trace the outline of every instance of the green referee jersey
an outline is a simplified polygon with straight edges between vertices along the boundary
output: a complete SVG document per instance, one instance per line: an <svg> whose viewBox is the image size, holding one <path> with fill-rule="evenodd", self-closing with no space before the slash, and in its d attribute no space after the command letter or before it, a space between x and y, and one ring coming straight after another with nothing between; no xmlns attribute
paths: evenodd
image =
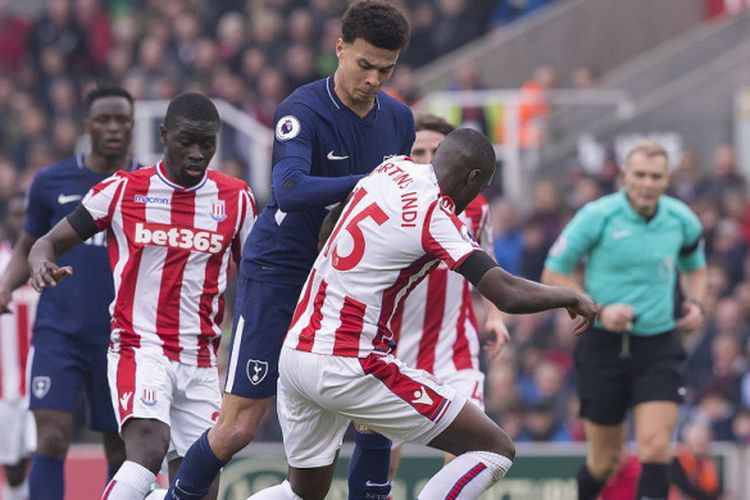
<svg viewBox="0 0 750 500"><path fill-rule="evenodd" d="M706 266L702 242L702 229L699 219L683 202L665 195L660 198L655 216L649 220L636 213L623 190L586 204L567 225L551 249L545 264L552 271L563 274L570 274L581 260L586 257L585 288L595 302L604 305L622 303L632 306L636 312L632 334L648 336L674 329L674 291L677 267L683 272L690 272Z"/></svg>

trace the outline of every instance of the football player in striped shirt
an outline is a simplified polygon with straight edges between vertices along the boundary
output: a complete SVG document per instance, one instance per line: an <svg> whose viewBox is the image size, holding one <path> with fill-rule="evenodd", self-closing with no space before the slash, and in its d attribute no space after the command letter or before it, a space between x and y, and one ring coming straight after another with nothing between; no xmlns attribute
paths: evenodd
<svg viewBox="0 0 750 500"><path fill-rule="evenodd" d="M0 463L4 465L6 480L2 497L7 500L26 500L28 493L28 485L25 480L28 460L33 450L35 442L33 415L27 408L26 396L27 392L25 372L33 322L38 296L29 285L25 285L15 291L11 302L3 308L0 318L0 420L3 426L3 431L0 435ZM23 224L25 194L16 192L7 202L4 228L6 240L0 241L0 272L4 271L12 256L12 245L20 235Z"/></svg>
<svg viewBox="0 0 750 500"><path fill-rule="evenodd" d="M475 499L505 475L516 453L510 438L476 406L449 385L441 383L428 372L409 367L392 354L398 343L393 331L395 315L410 291L442 261L465 277L500 309L512 313L528 313L555 308L566 308L571 317L581 316L574 333L582 332L593 323L597 310L589 298L568 288L546 286L507 274L476 242L466 226L456 217L490 182L495 170L495 149L482 134L469 129L458 129L445 137L436 152L432 165L420 165L403 156L387 160L357 184L317 259L304 286L280 355L277 404L288 464L288 481L255 494L252 500L323 500L329 488L342 438L352 420L394 440L419 442L457 456L426 483L418 498Z"/></svg>
<svg viewBox="0 0 750 500"><path fill-rule="evenodd" d="M223 294L229 277L231 259L238 263L242 246L255 218L256 209L246 182L206 168L216 150L220 119L214 104L201 94L187 93L171 100L159 135L165 148L164 159L155 165L132 172L119 172L93 187L76 210L35 243L28 260L33 271L32 284L37 290L54 287L74 270L69 266L58 267L54 262L61 254L100 231L108 228L108 243L115 282L115 298L111 306L112 330L108 360L108 376L114 408L126 447L127 459L104 490L103 500L144 499L166 455L172 475L189 447L218 417L221 398L216 360L224 308ZM216 488L208 497L215 498Z"/></svg>

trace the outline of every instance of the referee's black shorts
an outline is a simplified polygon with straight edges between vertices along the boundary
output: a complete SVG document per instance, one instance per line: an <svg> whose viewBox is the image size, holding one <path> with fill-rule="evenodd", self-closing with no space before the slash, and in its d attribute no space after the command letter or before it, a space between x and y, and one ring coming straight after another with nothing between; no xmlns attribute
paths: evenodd
<svg viewBox="0 0 750 500"><path fill-rule="evenodd" d="M630 335L629 346L629 355L623 355L623 335L598 328L593 328L581 336L576 346L575 356L577 388L581 403L580 415L594 423L602 425L616 425L623 422L628 409L640 403L651 401L671 401L679 404L683 402L685 380L682 368L686 353L680 341L679 333L671 331L649 337Z"/></svg>

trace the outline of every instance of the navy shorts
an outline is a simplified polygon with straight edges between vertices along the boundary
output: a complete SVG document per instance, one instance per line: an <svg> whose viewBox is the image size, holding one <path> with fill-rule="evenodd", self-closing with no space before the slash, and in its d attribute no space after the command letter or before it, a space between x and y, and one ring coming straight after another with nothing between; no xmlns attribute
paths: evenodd
<svg viewBox="0 0 750 500"><path fill-rule="evenodd" d="M239 276L233 324L233 333L225 387L225 392L242 397L257 399L268 398L276 395L278 375L278 362L281 348L294 312L301 290L301 286L275 283L259 282Z"/></svg>
<svg viewBox="0 0 750 500"><path fill-rule="evenodd" d="M29 395L29 406L31 410L46 409L75 413L83 397L85 402L87 427L95 431L116 433L118 429L112 405L107 376L107 344L90 344L82 343L79 337L65 335L58 332L46 331L34 331L30 364Z"/></svg>
<svg viewBox="0 0 750 500"><path fill-rule="evenodd" d="M682 367L686 354L677 332L672 331L652 336L630 336L629 355L623 355L623 335L593 327L581 337L576 345L575 356L577 389L581 402L580 415L594 423L601 425L617 425L624 421L628 409L641 403L653 401L670 401L681 405L685 391L685 381Z"/></svg>

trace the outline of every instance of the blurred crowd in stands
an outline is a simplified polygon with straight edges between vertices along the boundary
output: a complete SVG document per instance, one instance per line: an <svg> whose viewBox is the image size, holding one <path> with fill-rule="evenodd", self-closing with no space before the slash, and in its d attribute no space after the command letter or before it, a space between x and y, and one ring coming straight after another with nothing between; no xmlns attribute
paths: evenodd
<svg viewBox="0 0 750 500"><path fill-rule="evenodd" d="M333 48L340 31L339 16L348 3L344 0L50 0L34 15L23 15L0 0L0 208L11 192L26 188L36 170L74 153L81 133L82 95L99 81L122 83L137 99L169 99L184 91L198 91L225 100L269 126L278 103L296 87L332 73L336 65ZM671 192L691 205L704 223L710 274L710 290L705 331L684 338L690 354L686 364L689 383L684 421L698 422L712 430L714 439L750 443L750 215L745 178L738 172L732 145L717 146L712 165L698 165L695 154L685 150L673 175ZM486 410L518 441L583 441L574 389L573 350L575 342L567 315L563 312L511 317L512 342L487 368ZM554 181L539 181L533 188L531 209L523 213L497 191L492 193L496 258L509 271L538 281L548 249L568 219L586 202L617 189L619 168L614 153L607 156L595 176L577 165L570 166ZM531 12L554 0L403 0L395 2L408 12L414 32L389 89L410 105L419 100L413 70L489 31ZM522 88L531 98L522 118L529 126L529 144L539 140L539 122L550 113L547 105L535 97L558 84L554 67L541 66ZM462 108L453 122L473 125L501 143L503 131L496 116L483 109ZM584 89L597 85L597 68L582 66L571 71L563 85ZM475 66L458 67L454 89L483 89Z"/></svg>

